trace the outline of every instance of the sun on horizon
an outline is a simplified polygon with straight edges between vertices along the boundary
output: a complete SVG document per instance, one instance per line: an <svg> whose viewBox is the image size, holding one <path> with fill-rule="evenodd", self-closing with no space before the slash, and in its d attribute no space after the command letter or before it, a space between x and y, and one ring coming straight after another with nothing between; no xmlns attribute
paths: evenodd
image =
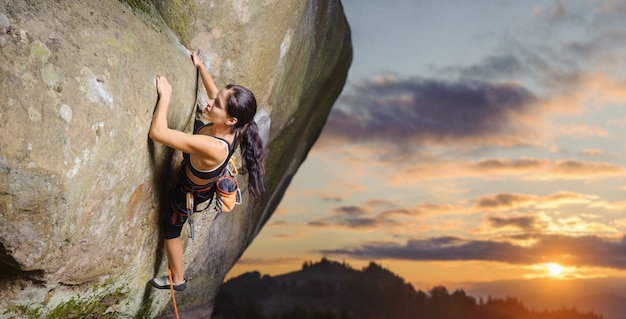
<svg viewBox="0 0 626 319"><path fill-rule="evenodd" d="M564 267L556 263L547 263L545 265L549 276L554 277L560 277L563 275Z"/></svg>
<svg viewBox="0 0 626 319"><path fill-rule="evenodd" d="M553 279L571 279L583 277L585 276L581 274L577 274L577 268L572 266L565 266L561 264L554 262L548 262L544 263L536 264L530 267L534 273L524 275L524 278L529 279L536 279L540 278Z"/></svg>

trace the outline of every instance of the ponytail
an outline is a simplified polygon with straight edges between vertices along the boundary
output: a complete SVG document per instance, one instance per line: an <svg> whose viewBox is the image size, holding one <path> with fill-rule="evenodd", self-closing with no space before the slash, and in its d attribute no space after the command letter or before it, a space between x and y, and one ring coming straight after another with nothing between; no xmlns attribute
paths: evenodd
<svg viewBox="0 0 626 319"><path fill-rule="evenodd" d="M241 148L242 162L244 170L247 171L248 179L248 188L253 198L258 201L266 191L264 181L264 177L265 171L263 161L263 147L262 140L258 132L258 128L255 121L251 120L242 130L241 142L240 146Z"/></svg>
<svg viewBox="0 0 626 319"><path fill-rule="evenodd" d="M244 171L247 171L248 177L248 188L253 198L258 201L262 197L266 190L264 182L264 177L265 171L263 161L263 146L254 117L257 109L257 104L253 93L244 86L230 84L225 87L231 92L227 101L227 111L229 115L238 119L234 126L235 129L241 132L240 136L241 140L240 146Z"/></svg>

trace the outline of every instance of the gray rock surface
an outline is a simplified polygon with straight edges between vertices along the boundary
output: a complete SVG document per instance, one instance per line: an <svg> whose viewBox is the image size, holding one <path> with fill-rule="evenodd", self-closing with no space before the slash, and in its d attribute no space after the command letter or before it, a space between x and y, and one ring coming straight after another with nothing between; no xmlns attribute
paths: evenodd
<svg viewBox="0 0 626 319"><path fill-rule="evenodd" d="M229 83L241 84L254 91L261 109L256 118L266 137L267 197L260 203L245 202L229 214L218 214L211 207L196 216L196 239L185 241L185 261L188 289L177 295L179 309L210 316L213 300L225 275L271 216L290 181L322 129L330 109L344 85L352 55L349 27L339 0L270 0L248 1L186 0L24 1L0 0L0 318L44 318L121 317L150 318L173 311L169 292L152 290L147 281L153 276L168 274L158 222L165 195L174 180L181 154L149 140L147 135L156 100L155 75L166 74L174 90L169 116L170 127L189 131L196 99L205 104L207 95L198 86L195 69L190 61L188 48L196 49L220 87Z"/></svg>

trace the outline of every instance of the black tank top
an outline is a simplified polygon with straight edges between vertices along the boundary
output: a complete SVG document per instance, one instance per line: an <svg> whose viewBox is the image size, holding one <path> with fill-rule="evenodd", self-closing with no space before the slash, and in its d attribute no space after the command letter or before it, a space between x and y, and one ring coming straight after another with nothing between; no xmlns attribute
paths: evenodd
<svg viewBox="0 0 626 319"><path fill-rule="evenodd" d="M226 140L222 138L215 136L210 136L225 143L227 147L228 151L228 155L221 164L217 167L211 170L207 171L201 171L196 169L192 164L190 158L190 154L183 152L183 161L185 165L189 167L193 175L201 179L212 179L218 176L228 164L230 158L234 152L236 144L237 138L237 132L232 145ZM201 127L206 126L200 121L196 120L194 124L194 134L198 134L197 133Z"/></svg>

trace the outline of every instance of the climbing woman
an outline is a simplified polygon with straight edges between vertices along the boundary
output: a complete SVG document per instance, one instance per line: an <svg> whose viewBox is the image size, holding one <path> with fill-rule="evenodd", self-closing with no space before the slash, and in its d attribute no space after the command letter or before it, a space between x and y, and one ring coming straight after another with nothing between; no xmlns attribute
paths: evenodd
<svg viewBox="0 0 626 319"><path fill-rule="evenodd" d="M201 116L208 124L196 119L193 134L168 128L167 115L172 89L167 79L163 76L158 76L156 80L158 99L149 133L152 140L183 152L183 160L178 180L168 196L167 217L163 224L165 236L165 244L173 289L180 291L186 289L186 279L183 274L183 247L181 237L182 228L188 217L188 208L195 210L197 205L211 198L214 191L213 182L224 170L236 147L240 146L242 164L248 175L248 190L253 199L259 200L265 192L264 180L263 147L254 118L257 108L256 99L248 89L238 85L228 85L220 91L195 51L192 55L192 62L198 70L209 99L207 106L201 111ZM166 276L151 279L151 284L158 289L170 289L170 278Z"/></svg>

